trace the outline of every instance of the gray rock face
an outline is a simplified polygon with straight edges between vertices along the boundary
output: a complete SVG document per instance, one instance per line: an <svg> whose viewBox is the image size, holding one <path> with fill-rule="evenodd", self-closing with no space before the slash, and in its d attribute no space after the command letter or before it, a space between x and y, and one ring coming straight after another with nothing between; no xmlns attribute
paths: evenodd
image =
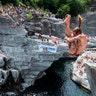
<svg viewBox="0 0 96 96"><path fill-rule="evenodd" d="M34 18L31 22L30 24L30 22L26 22L25 25L25 29L28 30L29 33L31 30L32 33L35 32L43 34L50 35L50 33L53 37L54 36L61 38L64 38L65 34L64 29L64 25L63 20L61 21L58 19L50 17L51 18L44 18L37 21L34 21Z"/></svg>
<svg viewBox="0 0 96 96"><path fill-rule="evenodd" d="M73 66L72 77L71 77L73 81L74 81L78 84L89 90L90 90L90 87L89 82L87 77L85 65L85 61L87 60L86 56L86 52L84 53L80 56L79 56L75 62L74 62Z"/></svg>
<svg viewBox="0 0 96 96"><path fill-rule="evenodd" d="M89 60L88 61L86 61L86 72L87 72L88 81L89 81L90 86L93 96L96 96L96 84L95 83L96 83L96 52L89 52L89 54L86 56L89 57L91 60L90 61ZM90 55L89 55L90 54ZM89 61L89 62L88 62Z"/></svg>
<svg viewBox="0 0 96 96"><path fill-rule="evenodd" d="M50 37L46 35L43 35L45 41L41 41L43 40L36 38L34 40L34 36L29 37L28 35L26 38L27 31L25 30L23 25L21 26L17 26L14 28L13 29L10 25L11 20L9 18L8 22L7 19L2 17L0 17L0 25L0 48L1 52L0 57L0 75L1 73L0 81L0 85L2 85L2 87L7 79L8 81L8 79L10 75L12 79L13 78L14 83L18 82L18 79L20 79L20 74L23 81L22 83L21 80L18 84L17 90L22 91L26 89L28 87L32 85L33 85L35 80L42 77L42 74L45 75L44 72L50 65L51 67L52 62L59 59L61 57L62 57L64 52L67 52L68 48L67 44L64 43L61 39L56 37L58 43L56 44L52 42L52 38L55 38L52 36ZM2 24L3 21L1 20L4 20L5 22ZM42 28L42 24L38 24L41 26ZM33 28L32 31L34 28L34 26L31 27ZM45 48L47 48L47 50L43 49ZM6 25L5 21L6 22L8 23ZM4 78L1 76L4 75ZM46 41L47 39L50 41ZM22 89L19 88L22 87ZM36 26L38 27L37 24ZM14 86L16 86L15 84ZM43 48L42 47L43 45ZM10 88L10 85L9 86Z"/></svg>
<svg viewBox="0 0 96 96"><path fill-rule="evenodd" d="M86 68L87 70L88 78L90 85L90 86L93 96L96 96L96 85L95 87L96 79L96 67L93 67L87 64Z"/></svg>
<svg viewBox="0 0 96 96"><path fill-rule="evenodd" d="M65 29L64 31L65 26L63 22L63 20L60 20L55 18L49 17L51 18L45 18L36 20L32 20L31 23L29 22L26 23L25 26L29 33L30 30L32 33L35 32L44 34L49 35L50 33L53 37L54 36L61 38L64 38L65 34ZM95 33L96 29L96 26L95 28L96 22L96 17L95 19L96 12L88 12L90 13L81 14L81 15L83 18L83 22L81 27L84 33L88 35L89 36L96 36L96 31ZM78 21L77 17L72 17L71 24L71 28L73 28L78 26Z"/></svg>
<svg viewBox="0 0 96 96"><path fill-rule="evenodd" d="M81 27L84 33L88 35L89 36L96 36L96 17L95 19L96 15L96 11L94 12L90 12L82 14L81 15L83 18L83 22ZM71 19L73 19L72 22L71 27L73 28L78 26L78 21L77 17L75 18L75 17Z"/></svg>

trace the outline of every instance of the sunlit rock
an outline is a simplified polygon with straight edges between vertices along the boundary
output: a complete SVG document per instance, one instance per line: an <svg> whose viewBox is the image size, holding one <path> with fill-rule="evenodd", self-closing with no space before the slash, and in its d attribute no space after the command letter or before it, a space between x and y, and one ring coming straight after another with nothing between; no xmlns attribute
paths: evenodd
<svg viewBox="0 0 96 96"><path fill-rule="evenodd" d="M62 57L65 52L68 52L68 46L65 42L64 44L64 40L54 36L44 35L42 33L42 38L43 39L39 38L39 34L38 33L37 35L35 31L34 33L36 34L32 35L28 36L27 34L27 30L25 30L23 25L19 26L11 27L10 23L14 22L10 20L10 17L7 22L7 20L6 18L0 17L0 46L1 44L0 48L2 52L2 54L0 55L6 54L5 57L1 56L0 57L1 67L4 67L4 69L1 69L0 78L2 87L0 88L6 88L7 91L7 87L5 87L7 84L8 88L10 88L14 90L12 91L16 90L23 91L30 86L33 85L36 79L42 78L42 76L47 75L43 72L52 65L52 63ZM36 29L40 24L40 28L42 27L42 24L40 23L35 24ZM56 42L51 41L53 40L51 39L56 38ZM3 79L2 75L3 73L4 77ZM7 24L5 23L6 21L7 23ZM40 31L42 29L38 30ZM4 23L3 20L5 21ZM6 73L8 72L9 74ZM5 83L6 80L6 85ZM3 23L2 25L2 21ZM8 60L7 58L8 56ZM34 38L35 37L37 38Z"/></svg>
<svg viewBox="0 0 96 96"><path fill-rule="evenodd" d="M95 81L94 78L95 80L94 76L95 72L94 68L95 70L95 64L96 66L95 62L96 64L96 52L93 48L93 52L92 49L88 51L86 51L80 56L79 56L73 65L72 78L73 82L74 81L85 88L93 92L95 92L95 88L93 87L95 84L95 82L93 84L93 81ZM94 72L92 71L94 70Z"/></svg>
<svg viewBox="0 0 96 96"><path fill-rule="evenodd" d="M90 58L91 60L90 61L89 60L88 61L86 61L86 71L87 71L88 82L89 81L90 86L93 96L96 96L96 84L95 84L96 83L96 51L90 52L88 53L87 58ZM89 61L89 62L88 61Z"/></svg>

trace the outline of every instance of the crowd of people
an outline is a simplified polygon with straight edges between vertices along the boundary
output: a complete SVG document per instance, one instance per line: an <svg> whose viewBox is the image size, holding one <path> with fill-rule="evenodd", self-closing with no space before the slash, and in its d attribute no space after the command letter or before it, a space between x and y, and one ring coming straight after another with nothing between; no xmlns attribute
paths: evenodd
<svg viewBox="0 0 96 96"><path fill-rule="evenodd" d="M28 6L27 7L23 7L19 5L18 7L12 5L10 6L5 5L7 6L0 6L0 15L4 16L6 18L10 18L13 22L11 25L11 27L15 27L20 25L21 23L22 25L27 18L27 14L29 13L32 14L36 13L34 14L44 14L45 17L48 17L48 14L42 13L43 12L39 9L33 9Z"/></svg>
<svg viewBox="0 0 96 96"><path fill-rule="evenodd" d="M26 10L22 7L20 6L16 7L12 5L13 6L9 6L5 5L7 6L0 6L0 15L2 15L6 18L10 18L12 21L11 27L15 27L19 25L19 24L23 24L24 22L24 18L25 20L27 10Z"/></svg>

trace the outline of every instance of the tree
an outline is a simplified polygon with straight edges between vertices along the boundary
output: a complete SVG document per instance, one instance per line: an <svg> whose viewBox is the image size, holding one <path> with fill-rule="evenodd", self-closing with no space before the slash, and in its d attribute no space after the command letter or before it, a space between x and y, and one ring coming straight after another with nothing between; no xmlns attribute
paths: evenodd
<svg viewBox="0 0 96 96"><path fill-rule="evenodd" d="M59 7L59 8L56 15L57 17L64 18L66 14L68 14L70 11L70 6L66 5L61 5L61 7Z"/></svg>
<svg viewBox="0 0 96 96"><path fill-rule="evenodd" d="M73 16L77 15L86 11L86 3L80 1L83 1L81 0L68 0L67 4L70 6L70 14ZM74 1L74 2L73 3L73 1Z"/></svg>
<svg viewBox="0 0 96 96"><path fill-rule="evenodd" d="M58 4L59 0L40 0L38 1L38 5L41 9L42 8L42 6L45 11L46 9L52 12L52 13L56 13L58 8Z"/></svg>

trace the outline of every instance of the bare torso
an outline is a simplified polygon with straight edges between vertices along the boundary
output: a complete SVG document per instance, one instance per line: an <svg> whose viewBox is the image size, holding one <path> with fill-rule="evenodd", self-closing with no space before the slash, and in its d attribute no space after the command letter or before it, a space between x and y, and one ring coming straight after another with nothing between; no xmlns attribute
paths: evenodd
<svg viewBox="0 0 96 96"><path fill-rule="evenodd" d="M86 35L83 34L79 40L78 38L79 42L77 42L77 54L79 54L83 52L84 52L85 49L87 45L87 39Z"/></svg>
<svg viewBox="0 0 96 96"><path fill-rule="evenodd" d="M69 53L72 54L77 55L83 52L85 49L87 45L87 39L85 35L83 34L81 35L80 36L80 37L74 41L73 41L68 44L69 46Z"/></svg>
<svg viewBox="0 0 96 96"><path fill-rule="evenodd" d="M70 54L74 54L77 53L77 49L76 44L77 46L76 41L72 41L74 42L70 42L69 45L69 52Z"/></svg>

